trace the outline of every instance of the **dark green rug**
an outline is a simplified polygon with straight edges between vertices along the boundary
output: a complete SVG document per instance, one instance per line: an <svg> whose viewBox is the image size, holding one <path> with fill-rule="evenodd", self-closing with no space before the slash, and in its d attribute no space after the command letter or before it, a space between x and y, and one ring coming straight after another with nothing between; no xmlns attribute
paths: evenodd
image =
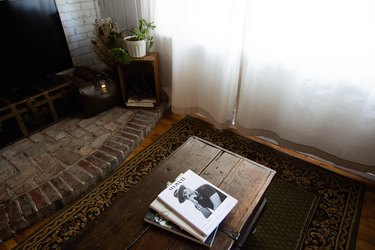
<svg viewBox="0 0 375 250"><path fill-rule="evenodd" d="M318 196L311 192L300 189L276 177L266 192L266 195L268 203L257 225L255 234L247 240L243 248L246 249L265 249L270 250L275 249L279 250L286 249L298 249L299 243L304 233L305 224L307 224L319 201Z"/></svg>
<svg viewBox="0 0 375 250"><path fill-rule="evenodd" d="M243 249L354 249L362 204L364 186L361 184L272 149L229 132L217 130L212 126L200 120L187 116L168 131L160 138L127 163L121 166L108 178L96 188L76 202L62 213L20 245L18 249L59 249L62 243L75 235L116 200L118 196L127 191L178 147L186 141L190 136L194 135L276 170L277 174L266 192L268 203L257 225L255 234L250 236Z"/></svg>

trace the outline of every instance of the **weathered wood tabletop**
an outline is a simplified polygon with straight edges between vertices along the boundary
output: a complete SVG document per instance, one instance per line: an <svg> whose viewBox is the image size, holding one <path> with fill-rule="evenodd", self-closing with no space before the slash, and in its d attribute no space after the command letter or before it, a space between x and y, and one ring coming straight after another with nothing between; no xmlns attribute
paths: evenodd
<svg viewBox="0 0 375 250"><path fill-rule="evenodd" d="M127 192L122 195L79 234L69 240L63 245L63 249L201 249L205 249L204 246L144 222L143 218L149 208L149 204L154 200L160 191L164 189L167 182L173 180L181 173L189 169L197 173L210 182L234 197L238 200L237 205L224 220L211 249L232 249L238 240L229 236L228 231L241 236L244 232L262 200L265 192L274 175L275 171L224 149L199 138L193 136L168 157L165 161L155 168L139 182Z"/></svg>

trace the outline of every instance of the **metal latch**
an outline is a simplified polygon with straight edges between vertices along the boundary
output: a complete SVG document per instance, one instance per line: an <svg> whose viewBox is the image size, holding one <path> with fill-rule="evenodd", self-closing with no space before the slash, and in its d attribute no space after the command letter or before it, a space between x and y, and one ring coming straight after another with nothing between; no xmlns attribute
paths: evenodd
<svg viewBox="0 0 375 250"><path fill-rule="evenodd" d="M224 226L220 226L220 230L234 240L238 240L239 236L240 238L240 233L236 232L231 229Z"/></svg>

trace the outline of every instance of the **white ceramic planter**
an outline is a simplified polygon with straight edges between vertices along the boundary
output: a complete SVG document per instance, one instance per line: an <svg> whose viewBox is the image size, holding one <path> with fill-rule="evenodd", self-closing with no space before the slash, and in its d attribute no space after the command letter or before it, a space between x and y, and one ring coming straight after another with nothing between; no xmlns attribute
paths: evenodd
<svg viewBox="0 0 375 250"><path fill-rule="evenodd" d="M125 43L128 51L129 56L135 58L140 58L145 56L146 54L146 40L136 41L129 41L128 39L132 37L133 36L129 36L124 38L125 39Z"/></svg>

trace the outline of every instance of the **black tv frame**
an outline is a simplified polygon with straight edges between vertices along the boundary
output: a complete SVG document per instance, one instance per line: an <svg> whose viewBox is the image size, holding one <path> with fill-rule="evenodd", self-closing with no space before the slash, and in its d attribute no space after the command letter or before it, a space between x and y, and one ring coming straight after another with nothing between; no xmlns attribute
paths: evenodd
<svg viewBox="0 0 375 250"><path fill-rule="evenodd" d="M0 70L0 95L11 100L24 98L26 96L35 94L35 86L47 87L50 85L60 84L61 80L57 74L67 70L73 68L73 64L64 30L56 4L54 0L0 0L0 30L2 34L0 41L0 59L1 63Z"/></svg>

